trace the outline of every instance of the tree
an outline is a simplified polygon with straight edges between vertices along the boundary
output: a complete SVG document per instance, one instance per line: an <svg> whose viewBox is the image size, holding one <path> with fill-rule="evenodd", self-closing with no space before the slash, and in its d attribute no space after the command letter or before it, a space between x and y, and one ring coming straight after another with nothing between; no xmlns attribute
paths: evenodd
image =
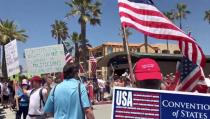
<svg viewBox="0 0 210 119"><path fill-rule="evenodd" d="M210 25L210 10L206 10L208 11L205 11L204 21L207 21Z"/></svg>
<svg viewBox="0 0 210 119"><path fill-rule="evenodd" d="M129 36L133 35L132 34L132 33L128 27L127 28L126 26L125 31L126 36L129 40ZM123 29L121 27L119 35L123 38L124 38L123 31ZM126 50L126 44L124 40L123 41L124 53Z"/></svg>
<svg viewBox="0 0 210 119"><path fill-rule="evenodd" d="M176 17L174 12L171 10L171 12L164 12L164 14L167 18L173 22L174 22L175 18Z"/></svg>
<svg viewBox="0 0 210 119"><path fill-rule="evenodd" d="M88 64L87 59L89 59L88 56L88 49L86 45L88 42L87 38L86 37L86 27L88 23L89 23L94 26L96 25L100 25L101 21L100 18L101 14L101 10L100 9L101 3L99 1L91 0L72 0L68 2L65 3L70 7L70 11L66 14L66 17L71 17L76 16L80 17L78 19L78 23L80 24L81 30L81 40L83 52L83 56L84 68L87 72L88 68Z"/></svg>
<svg viewBox="0 0 210 119"><path fill-rule="evenodd" d="M170 12L164 12L164 14L170 21L174 22L175 18L176 17L174 12L172 11ZM167 48L167 52L169 52L169 42L170 41L166 40Z"/></svg>
<svg viewBox="0 0 210 119"><path fill-rule="evenodd" d="M80 59L79 47L79 43L81 40L81 35L76 32L73 32L71 36L72 41L75 43L75 62L79 67Z"/></svg>
<svg viewBox="0 0 210 119"><path fill-rule="evenodd" d="M25 33L26 31L23 29L19 29L18 27L14 22L14 21L7 20L3 21L5 20L0 20L0 45L2 45L3 54L2 57L2 72L3 76L7 78L7 69L6 65L5 52L5 45L11 41L16 39L18 41L24 42L26 41L28 37Z"/></svg>
<svg viewBox="0 0 210 119"><path fill-rule="evenodd" d="M186 5L182 3L178 3L177 6L177 10L178 10L176 14L176 19L179 20L180 27L182 30L182 20L187 18L186 17L186 16L191 13L188 9L187 11L187 5Z"/></svg>
<svg viewBox="0 0 210 119"><path fill-rule="evenodd" d="M67 23L63 22L64 21L55 20L55 23L51 25L52 29L51 31L52 37L58 40L58 44L61 44L61 40L65 40L69 37Z"/></svg>

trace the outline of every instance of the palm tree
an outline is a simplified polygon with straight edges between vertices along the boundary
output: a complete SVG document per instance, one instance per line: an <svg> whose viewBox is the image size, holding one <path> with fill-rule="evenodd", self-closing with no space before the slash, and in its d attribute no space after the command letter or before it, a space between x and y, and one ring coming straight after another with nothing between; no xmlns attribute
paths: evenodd
<svg viewBox="0 0 210 119"><path fill-rule="evenodd" d="M88 55L88 50L86 45L88 42L87 38L86 37L86 26L88 22L89 24L94 26L96 25L100 25L101 21L100 18L101 12L100 8L101 4L99 1L91 0L72 0L68 2L65 3L70 7L70 11L66 14L66 17L79 16L78 23L80 24L81 30L81 40L83 52L83 56L84 68L87 72L88 66L88 61L87 63Z"/></svg>
<svg viewBox="0 0 210 119"><path fill-rule="evenodd" d="M125 30L126 38L129 39L129 36L133 35L132 34L132 33L128 27L126 27ZM123 38L124 38L123 29L121 27L119 35ZM126 50L126 44L124 40L123 41L124 53Z"/></svg>
<svg viewBox="0 0 210 119"><path fill-rule="evenodd" d="M6 21L0 20L0 45L2 45L3 54L2 57L2 72L3 76L7 78L7 69L6 65L5 52L5 44L6 44L15 39L18 41L24 42L26 41L28 37L25 33L26 31L23 29L19 29L17 25L13 22L15 21L4 20Z"/></svg>
<svg viewBox="0 0 210 119"><path fill-rule="evenodd" d="M174 22L175 18L176 17L174 12L172 11L170 12L164 12L164 14L167 18L173 22Z"/></svg>
<svg viewBox="0 0 210 119"><path fill-rule="evenodd" d="M187 18L186 17L186 16L191 13L188 9L187 11L187 5L182 3L178 3L177 6L177 10L178 10L176 14L176 19L179 20L180 27L182 30L182 20Z"/></svg>
<svg viewBox="0 0 210 119"><path fill-rule="evenodd" d="M73 32L71 36L72 41L75 43L75 61L77 65L78 66L79 66L80 60L79 46L79 42L81 41L81 35L76 32Z"/></svg>
<svg viewBox="0 0 210 119"><path fill-rule="evenodd" d="M55 23L51 25L52 29L51 31L52 37L58 40L58 44L61 44L61 40L65 40L69 37L67 23L63 22L64 21L55 20Z"/></svg>
<svg viewBox="0 0 210 119"><path fill-rule="evenodd" d="M173 11L169 12L164 12L164 14L167 18L173 22L174 22L175 18L175 15ZM168 53L169 51L169 42L170 41L166 40L167 48Z"/></svg>
<svg viewBox="0 0 210 119"><path fill-rule="evenodd" d="M208 22L210 25L210 10L206 11L205 12L204 20Z"/></svg>

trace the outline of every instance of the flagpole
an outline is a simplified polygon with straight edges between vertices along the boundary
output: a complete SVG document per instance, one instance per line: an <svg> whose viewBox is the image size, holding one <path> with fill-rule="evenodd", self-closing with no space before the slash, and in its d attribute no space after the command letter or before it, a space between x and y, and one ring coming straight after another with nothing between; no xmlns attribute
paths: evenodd
<svg viewBox="0 0 210 119"><path fill-rule="evenodd" d="M131 77L130 77L133 84L135 82L133 70L132 66L131 57L128 45L128 39L125 29L124 25L122 28L123 30L123 41L125 44L127 56L129 68L130 74Z"/></svg>

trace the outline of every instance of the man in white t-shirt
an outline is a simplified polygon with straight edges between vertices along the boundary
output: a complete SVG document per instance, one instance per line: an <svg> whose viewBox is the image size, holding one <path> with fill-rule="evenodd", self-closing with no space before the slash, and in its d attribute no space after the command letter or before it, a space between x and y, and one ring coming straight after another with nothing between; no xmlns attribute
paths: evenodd
<svg viewBox="0 0 210 119"><path fill-rule="evenodd" d="M42 82L41 78L38 76L33 76L31 80L31 84L33 88L32 90L25 90L24 93L28 95L30 97L29 102L29 107L27 119L45 119L45 117L43 109L45 103L47 98L48 92L47 94L47 89L46 89L41 86Z"/></svg>
<svg viewBox="0 0 210 119"><path fill-rule="evenodd" d="M99 99L97 100L102 101L103 101L105 89L105 86L106 82L101 78L99 78L98 81L99 89L99 93L98 91L99 95Z"/></svg>

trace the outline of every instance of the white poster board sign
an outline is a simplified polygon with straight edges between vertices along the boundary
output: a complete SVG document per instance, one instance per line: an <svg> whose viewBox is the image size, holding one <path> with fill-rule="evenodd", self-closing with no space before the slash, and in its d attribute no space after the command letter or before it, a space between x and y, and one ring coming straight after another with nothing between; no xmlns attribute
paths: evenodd
<svg viewBox="0 0 210 119"><path fill-rule="evenodd" d="M17 46L17 42L18 41L14 40L9 43L5 45L5 56L6 60L7 70L8 77L9 77L16 74L20 73L19 63L18 56Z"/></svg>
<svg viewBox="0 0 210 119"><path fill-rule="evenodd" d="M54 45L50 46L42 47L37 48L25 49L25 54L27 69L28 73L32 75L37 75L41 74L57 72L61 72L63 69L64 64L65 66L65 61L64 50L63 45Z"/></svg>

